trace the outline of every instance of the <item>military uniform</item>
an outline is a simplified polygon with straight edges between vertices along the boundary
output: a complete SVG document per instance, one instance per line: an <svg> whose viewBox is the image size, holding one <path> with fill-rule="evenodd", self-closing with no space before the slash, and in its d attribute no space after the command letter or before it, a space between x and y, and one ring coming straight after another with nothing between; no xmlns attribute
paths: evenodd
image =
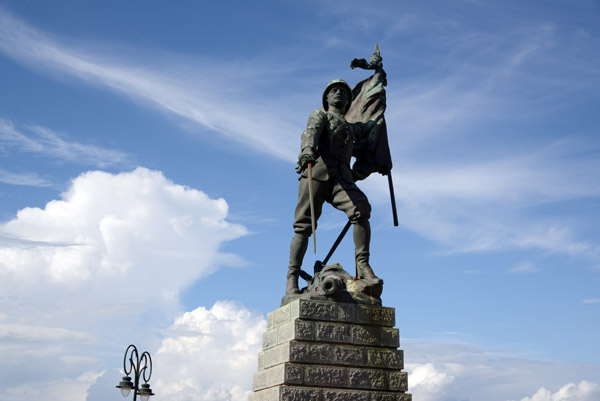
<svg viewBox="0 0 600 401"><path fill-rule="evenodd" d="M383 282L373 274L369 264L370 227L369 222L371 207L365 194L358 188L354 182L350 164L356 137L361 135L368 125L360 122L349 123L340 112L327 110L326 95L333 85L340 85L349 91L349 103L352 98L352 92L344 81L334 80L327 87L323 96L324 107L313 111L309 117L306 130L302 133L300 161L305 149L309 148L315 151L317 157L312 169L315 221L320 217L323 204L327 202L345 213L354 226L355 255L357 264L374 285ZM286 294L298 293L297 279L308 244L308 239L312 232L308 173L305 169L299 180L298 204L295 210L294 235L290 249L290 256Z"/></svg>
<svg viewBox="0 0 600 401"><path fill-rule="evenodd" d="M307 127L302 135L301 148L311 147L317 150L319 156L314 164L312 171L314 196L315 220L319 218L321 214L323 203L328 202L337 209L343 211L353 223L359 220L364 220L370 217L371 208L367 198L354 182L350 165L355 139L365 125L361 123L349 124L341 114L319 108L312 112L309 117ZM300 179L298 202L295 212L294 231L307 237L312 233L307 171L304 171Z"/></svg>

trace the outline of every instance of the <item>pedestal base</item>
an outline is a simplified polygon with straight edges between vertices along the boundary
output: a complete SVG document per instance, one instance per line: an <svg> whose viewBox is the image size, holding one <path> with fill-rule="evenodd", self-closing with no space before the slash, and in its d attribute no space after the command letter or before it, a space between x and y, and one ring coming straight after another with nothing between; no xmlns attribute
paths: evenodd
<svg viewBox="0 0 600 401"><path fill-rule="evenodd" d="M399 331L395 327L395 310L387 307L322 300L297 299L268 314L268 328L263 337L263 350L259 354L258 370L254 377L253 392L250 396L251 401L411 401L411 395L407 393L407 374L403 371L403 351L399 349Z"/></svg>

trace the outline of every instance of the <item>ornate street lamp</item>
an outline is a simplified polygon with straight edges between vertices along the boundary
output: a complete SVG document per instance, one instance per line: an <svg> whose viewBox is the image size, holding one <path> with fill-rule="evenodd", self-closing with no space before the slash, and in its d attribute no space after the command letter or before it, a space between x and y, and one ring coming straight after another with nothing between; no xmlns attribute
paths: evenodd
<svg viewBox="0 0 600 401"><path fill-rule="evenodd" d="M123 366L125 375L120 383L116 387L121 389L121 394L126 398L133 389L133 401L135 401L139 393L141 401L148 401L150 396L154 395L148 382L150 379L152 372L152 362L150 354L147 352L142 353L140 357L137 349L133 344L127 347L124 357ZM141 377L144 382L140 388L139 383ZM130 375L133 371L134 381L132 382ZM129 367L127 367L127 362L129 362Z"/></svg>

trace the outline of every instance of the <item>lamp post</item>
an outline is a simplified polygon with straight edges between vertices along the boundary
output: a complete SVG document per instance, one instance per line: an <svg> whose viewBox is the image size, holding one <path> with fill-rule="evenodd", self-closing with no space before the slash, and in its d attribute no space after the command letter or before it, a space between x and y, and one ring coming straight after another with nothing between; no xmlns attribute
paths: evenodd
<svg viewBox="0 0 600 401"><path fill-rule="evenodd" d="M140 356L136 347L132 344L126 348L123 362L123 366L125 375L120 383L115 387L120 388L122 396L126 398L133 389L133 401L135 401L138 394L140 395L140 401L148 401L150 396L154 395L148 382L150 379L152 372L152 362L150 354L147 352L143 352ZM130 375L132 372L135 380L132 382ZM139 386L140 378L145 382ZM130 364L127 366L127 361Z"/></svg>

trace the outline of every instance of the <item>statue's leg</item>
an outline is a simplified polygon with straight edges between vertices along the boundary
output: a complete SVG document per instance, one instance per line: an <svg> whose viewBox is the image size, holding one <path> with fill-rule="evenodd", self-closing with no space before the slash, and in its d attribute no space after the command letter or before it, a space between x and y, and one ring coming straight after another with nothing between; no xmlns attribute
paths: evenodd
<svg viewBox="0 0 600 401"><path fill-rule="evenodd" d="M353 235L355 246L355 257L359 272L361 278L365 279L370 284L379 284L384 282L375 275L369 263L370 252L369 250L371 233L369 219L358 219L354 225Z"/></svg>
<svg viewBox="0 0 600 401"><path fill-rule="evenodd" d="M286 295L299 294L300 292L298 283L299 275L302 264L303 258L307 249L308 243L308 237L302 234L295 234L292 239L290 249L289 269L287 274Z"/></svg>
<svg viewBox="0 0 600 401"><path fill-rule="evenodd" d="M295 212L295 220L293 225L295 234L291 241L290 250L289 267L287 275L286 290L286 295L300 294L298 280L303 260L308 244L308 239L312 233L312 229L309 198L308 180L305 178L301 178L299 185L298 203ZM319 218L325 198L324 193L327 189L327 183L317 181L313 181L315 216L315 221Z"/></svg>
<svg viewBox="0 0 600 401"><path fill-rule="evenodd" d="M364 193L353 183L349 183L345 181L341 181L334 186L332 193L332 205L338 209L344 211L354 226L353 233L355 248L355 258L359 273L359 276L370 284L381 284L383 281L375 275L369 263L370 253L370 243L371 233L369 221L371 207Z"/></svg>

